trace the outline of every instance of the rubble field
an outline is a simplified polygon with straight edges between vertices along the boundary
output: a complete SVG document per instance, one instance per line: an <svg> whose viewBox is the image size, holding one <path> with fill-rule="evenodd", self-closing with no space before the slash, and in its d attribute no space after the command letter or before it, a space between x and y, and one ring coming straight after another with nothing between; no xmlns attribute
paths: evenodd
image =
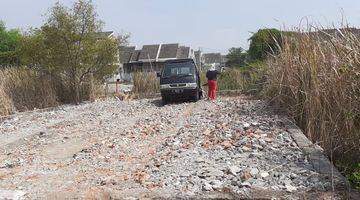
<svg viewBox="0 0 360 200"><path fill-rule="evenodd" d="M51 111L39 111L18 113L0 122L0 198L5 195L21 199L184 199L218 198L225 199L254 198L285 199L322 198L333 197L331 191L331 180L327 177L317 173L294 141L284 125L286 118L273 112L262 101L241 97L223 97L216 101L202 100L198 102L178 103L162 106L159 99L150 99L123 101L113 98L75 106L62 106Z"/></svg>

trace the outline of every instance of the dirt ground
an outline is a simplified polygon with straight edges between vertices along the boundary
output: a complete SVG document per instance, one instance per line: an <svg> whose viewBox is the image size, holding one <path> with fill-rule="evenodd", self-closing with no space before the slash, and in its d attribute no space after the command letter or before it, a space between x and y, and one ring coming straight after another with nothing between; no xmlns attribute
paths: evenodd
<svg viewBox="0 0 360 200"><path fill-rule="evenodd" d="M317 173L284 127L284 123L287 119L270 111L263 102L242 97L223 97L213 102L204 100L194 103L178 103L162 106L159 99L120 101L116 99L108 99L76 106L63 106L51 111L18 113L0 123L0 197L32 199L203 199L211 198L236 199L242 198L247 199L259 198L272 199L302 199L306 198L331 199L338 197L331 192L331 179Z"/></svg>

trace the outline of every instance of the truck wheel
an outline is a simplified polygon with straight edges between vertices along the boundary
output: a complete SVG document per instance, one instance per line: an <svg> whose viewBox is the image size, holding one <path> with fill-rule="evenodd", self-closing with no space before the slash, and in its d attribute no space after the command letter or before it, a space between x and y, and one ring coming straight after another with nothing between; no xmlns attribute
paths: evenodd
<svg viewBox="0 0 360 200"><path fill-rule="evenodd" d="M164 105L168 104L169 101L168 98L162 97L162 105Z"/></svg>

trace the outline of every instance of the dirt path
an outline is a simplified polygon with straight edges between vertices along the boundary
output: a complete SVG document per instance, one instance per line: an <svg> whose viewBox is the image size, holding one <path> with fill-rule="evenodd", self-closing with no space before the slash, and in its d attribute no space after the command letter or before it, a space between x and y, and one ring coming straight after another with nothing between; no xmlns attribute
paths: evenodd
<svg viewBox="0 0 360 200"><path fill-rule="evenodd" d="M250 198L257 195L269 197L300 197L312 190L312 195L324 195L331 187L331 181L316 172L289 135L283 125L284 118L268 111L262 102L238 97L224 98L215 102L204 101L160 106L159 100L143 100L124 102L113 99L77 106L64 106L54 111L17 114L0 124L0 196L2 190L14 193L21 191L26 193L25 198L32 199L95 199L167 198L187 198L211 195L233 198L243 197Z"/></svg>

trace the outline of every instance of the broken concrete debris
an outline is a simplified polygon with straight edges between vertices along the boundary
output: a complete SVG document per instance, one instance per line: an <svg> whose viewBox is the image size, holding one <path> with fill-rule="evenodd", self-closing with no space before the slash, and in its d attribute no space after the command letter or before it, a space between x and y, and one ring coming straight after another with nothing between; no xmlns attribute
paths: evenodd
<svg viewBox="0 0 360 200"><path fill-rule="evenodd" d="M236 194L245 195L253 188L267 191L295 193L299 191L326 191L331 187L330 180L317 174L302 152L296 145L288 132L279 122L286 119L269 112L261 101L249 100L239 97L223 98L213 102L202 100L196 103L178 103L159 107L159 99L126 101L119 101L115 99L107 99L77 106L63 106L53 111L41 112L20 113L0 124L0 188L9 189L15 186L31 192L26 194L29 199L49 199L53 193L62 194L71 192L74 198L80 198L89 194L89 188L98 187L112 191L118 191L122 197L140 197L142 190L160 191L166 196L189 194L200 195L210 191L220 191L226 188ZM0 198L6 195L24 196L25 192L0 190Z"/></svg>

